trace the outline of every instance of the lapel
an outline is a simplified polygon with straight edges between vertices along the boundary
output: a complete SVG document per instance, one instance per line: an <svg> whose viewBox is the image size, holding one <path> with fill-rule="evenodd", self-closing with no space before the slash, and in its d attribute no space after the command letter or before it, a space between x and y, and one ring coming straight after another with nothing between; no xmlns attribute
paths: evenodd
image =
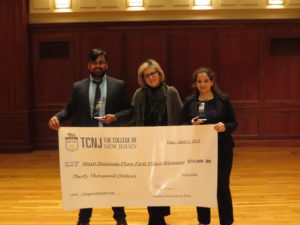
<svg viewBox="0 0 300 225"><path fill-rule="evenodd" d="M110 77L108 76L106 76L107 85L106 90L107 94L106 92L106 99L105 110L105 114L109 111L108 108L108 106L110 105L112 94L111 96L112 92L111 94L112 90L111 91L112 87L112 81Z"/></svg>
<svg viewBox="0 0 300 225"><path fill-rule="evenodd" d="M221 97L219 95L215 95L216 97L216 107L218 118L219 118L221 119L224 113L223 110L223 106Z"/></svg>

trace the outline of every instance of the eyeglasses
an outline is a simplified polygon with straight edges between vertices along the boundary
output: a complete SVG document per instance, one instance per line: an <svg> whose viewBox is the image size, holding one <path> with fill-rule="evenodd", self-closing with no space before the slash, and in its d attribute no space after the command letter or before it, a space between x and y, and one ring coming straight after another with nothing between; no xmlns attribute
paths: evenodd
<svg viewBox="0 0 300 225"><path fill-rule="evenodd" d="M106 61L104 60L102 61L97 61L99 62L93 61L88 62L92 65L102 65L106 63Z"/></svg>
<svg viewBox="0 0 300 225"><path fill-rule="evenodd" d="M145 79L149 79L151 75L151 77L152 77L157 74L158 74L158 71L153 71L153 72L146 74L143 75Z"/></svg>

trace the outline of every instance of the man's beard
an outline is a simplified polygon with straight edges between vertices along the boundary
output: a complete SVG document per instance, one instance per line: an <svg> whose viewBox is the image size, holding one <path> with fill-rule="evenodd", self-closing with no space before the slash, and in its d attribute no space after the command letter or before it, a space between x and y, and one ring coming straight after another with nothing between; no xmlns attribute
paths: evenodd
<svg viewBox="0 0 300 225"><path fill-rule="evenodd" d="M100 72L90 72L90 73L92 77L98 79L102 79L106 73L107 70L104 70Z"/></svg>

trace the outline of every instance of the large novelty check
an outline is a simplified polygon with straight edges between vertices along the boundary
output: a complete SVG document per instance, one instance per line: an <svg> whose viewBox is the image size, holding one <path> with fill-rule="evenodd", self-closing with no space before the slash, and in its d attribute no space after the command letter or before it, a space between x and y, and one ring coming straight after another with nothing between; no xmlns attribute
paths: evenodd
<svg viewBox="0 0 300 225"><path fill-rule="evenodd" d="M106 206L195 206L216 207L217 169L217 134L212 125L203 125L199 126L175 126L153 127L117 127L92 128L62 127L59 131L60 166L63 204L65 210Z"/></svg>

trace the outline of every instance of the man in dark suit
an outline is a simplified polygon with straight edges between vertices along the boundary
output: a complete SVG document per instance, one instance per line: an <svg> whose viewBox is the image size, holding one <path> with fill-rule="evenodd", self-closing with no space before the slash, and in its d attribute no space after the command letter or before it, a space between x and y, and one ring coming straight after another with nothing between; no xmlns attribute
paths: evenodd
<svg viewBox="0 0 300 225"><path fill-rule="evenodd" d="M108 67L106 52L100 49L93 49L88 56L88 69L90 73L89 77L74 83L71 97L65 107L59 112L52 117L49 121L49 127L54 130L58 130L61 123L72 118L72 125L79 127L87 127L120 126L122 121L128 118L130 103L125 90L125 86L123 81L107 76L106 74ZM112 207L114 213L113 217L117 221L117 225L127 225L124 207ZM92 214L92 208L87 208L85 209L80 209L79 216L78 225L88 225Z"/></svg>

